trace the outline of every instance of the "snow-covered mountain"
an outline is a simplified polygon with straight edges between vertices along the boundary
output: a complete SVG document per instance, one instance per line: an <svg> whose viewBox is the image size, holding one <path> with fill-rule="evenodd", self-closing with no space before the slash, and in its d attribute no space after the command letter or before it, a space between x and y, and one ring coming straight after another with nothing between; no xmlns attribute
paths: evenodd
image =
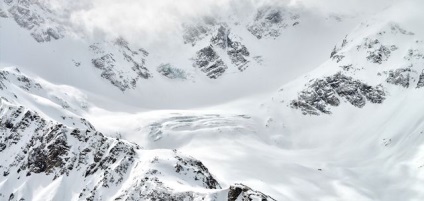
<svg viewBox="0 0 424 201"><path fill-rule="evenodd" d="M236 184L223 189L217 181L200 161L183 155L174 150L145 150L137 145L118 138L107 137L97 131L83 119L75 119L73 124L86 123L85 127L76 128L44 119L39 114L24 107L11 104L2 98L1 113L2 138L1 143L3 180L1 186L1 200L104 200L202 200L206 199L215 200L234 200L238 198L247 199L275 200L242 184Z"/></svg>
<svg viewBox="0 0 424 201"><path fill-rule="evenodd" d="M422 26L424 4L417 0L395 1L371 14L340 14L324 12L296 3L285 4L269 2L241 11L232 7L229 12L208 13L179 22L178 31L158 42L152 43L118 34L103 33L94 35L78 30L48 1L32 0L3 0L0 5L0 154L0 200L247 200L422 200L424 183L422 147L424 127L421 100L424 96L424 30Z"/></svg>

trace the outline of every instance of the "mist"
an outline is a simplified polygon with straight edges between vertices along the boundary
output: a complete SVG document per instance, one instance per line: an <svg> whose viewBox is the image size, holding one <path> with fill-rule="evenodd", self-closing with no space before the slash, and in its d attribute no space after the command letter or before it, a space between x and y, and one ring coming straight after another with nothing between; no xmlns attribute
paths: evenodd
<svg viewBox="0 0 424 201"><path fill-rule="evenodd" d="M52 1L46 0L45 2L49 3L52 10L61 15L61 24L67 24L76 33L91 37L98 37L115 38L121 36L132 41L144 41L144 43L154 43L163 41L181 32L182 24L186 22L194 21L204 16L213 16L219 18L227 18L231 15L241 18L247 14L254 13L256 9L262 6L285 6L300 9L304 9L324 15L332 14L355 15L366 15L385 8L396 0L377 0L373 1L361 0L326 0L322 1L308 0L204 0L200 1L196 0L184 0L180 1L168 0L148 1L150 0L124 0L120 1L108 0L97 0L85 1L81 0L69 1L62 0L58 1Z"/></svg>

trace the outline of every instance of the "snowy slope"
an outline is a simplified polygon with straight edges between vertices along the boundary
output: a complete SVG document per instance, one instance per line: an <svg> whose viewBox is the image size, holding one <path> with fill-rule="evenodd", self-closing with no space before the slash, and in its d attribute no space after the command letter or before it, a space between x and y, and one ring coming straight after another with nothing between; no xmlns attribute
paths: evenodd
<svg viewBox="0 0 424 201"><path fill-rule="evenodd" d="M424 96L424 30L421 25L423 4L416 0L396 2L371 17L324 14L307 8L292 6L262 6L250 12L218 16L204 16L182 23L180 32L160 45L107 36L95 37L73 33L72 28L55 20L53 12L37 1L5 1L1 3L0 17L0 101L0 152L1 158L0 195L3 200L154 200L349 200L423 200L423 137L424 129L421 100Z"/></svg>
<svg viewBox="0 0 424 201"><path fill-rule="evenodd" d="M98 36L94 37L74 33L70 27L65 28L64 37L48 42L37 43L27 30L17 25L16 20L9 12L10 6L22 1L13 1L9 4L1 4L7 18L0 18L2 31L2 39L0 49L4 66L18 66L54 83L70 85L94 94L89 98L105 107L115 107L119 108L131 106L128 112L140 107L163 109L164 104L169 108L188 108L226 102L244 96L273 91L282 84L311 69L326 59L327 54L315 47L329 49L357 23L359 19L352 17L343 17L338 20L299 8L286 8L281 6L274 8L265 7L240 16L230 18L226 15L218 16L210 16L181 23L181 30L165 44L149 44L143 40L129 41L121 37ZM50 16L35 9L31 12L45 18ZM293 60L300 50L306 59ZM104 102L103 97L114 97L114 101ZM258 39L259 32L265 36ZM210 55L200 59L205 53ZM265 24L261 28L258 24ZM199 33L199 29L204 31ZM120 105L115 103L125 103Z"/></svg>
<svg viewBox="0 0 424 201"><path fill-rule="evenodd" d="M197 200L201 199L216 200L244 198L274 200L241 184L237 184L224 189L201 162L193 158L184 156L174 150L144 150L137 145L118 139L107 137L96 131L91 126L84 128L73 128L47 120L32 111L11 104L2 99L1 110L2 139L0 144L3 161L1 166L3 174L0 186L2 199L15 200L127 200L154 200L158 199L173 200Z"/></svg>

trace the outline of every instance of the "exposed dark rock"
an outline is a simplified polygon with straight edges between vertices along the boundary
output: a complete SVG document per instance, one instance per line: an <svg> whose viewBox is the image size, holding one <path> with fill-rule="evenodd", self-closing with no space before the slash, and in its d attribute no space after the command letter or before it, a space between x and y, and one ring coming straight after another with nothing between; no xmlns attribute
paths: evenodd
<svg viewBox="0 0 424 201"><path fill-rule="evenodd" d="M37 90L42 89L41 85L33 79L30 78L20 73L19 69L15 69L13 73L7 70L1 70L0 73L0 90L2 90L7 89L6 84L11 82L12 81L19 87L27 91L33 90Z"/></svg>
<svg viewBox="0 0 424 201"><path fill-rule="evenodd" d="M340 66L343 70L347 71L351 70L353 65L351 64L347 65L344 65Z"/></svg>
<svg viewBox="0 0 424 201"><path fill-rule="evenodd" d="M9 200L10 201L12 201L15 197L13 193L11 195L10 193Z"/></svg>
<svg viewBox="0 0 424 201"><path fill-rule="evenodd" d="M228 68L232 64L237 67L238 71L243 71L247 68L250 61L250 53L246 46L241 43L241 38L233 34L226 23L216 21L214 18L205 18L197 24L189 25L183 25L185 29L184 35L185 43L190 43L194 46L196 42L210 36L210 45L199 50L193 58L194 63L193 66L199 68L210 78L215 79L221 76ZM225 63L223 57L228 56L231 62L231 64ZM216 52L225 52L227 55L220 55Z"/></svg>
<svg viewBox="0 0 424 201"><path fill-rule="evenodd" d="M199 41L203 39L207 36L211 34L215 26L217 26L220 24L212 17L204 17L196 24L183 24L183 30L184 28L183 35L183 39L185 44L190 44L193 46Z"/></svg>
<svg viewBox="0 0 424 201"><path fill-rule="evenodd" d="M259 39L266 38L276 38L281 35L281 32L290 25L295 25L299 24L299 16L286 11L281 8L267 7L261 7L257 12L252 23L247 26L247 30L257 38Z"/></svg>
<svg viewBox="0 0 424 201"><path fill-rule="evenodd" d="M195 61L194 66L198 68L203 72L210 78L215 79L219 77L226 71L227 67L217 54L211 45L198 51L194 60Z"/></svg>
<svg viewBox="0 0 424 201"><path fill-rule="evenodd" d="M79 193L79 200L102 200L104 191L114 191L112 199L117 200L131 200L135 201L142 200L204 200L208 198L217 201L217 193L222 191L206 191L210 189L221 189L221 185L216 180L202 162L191 157L184 156L176 151L159 151L159 155L148 156L155 152L140 156L140 152L144 152L138 145L119 139L107 137L91 128L71 128L59 123L46 120L35 112L3 102L0 107L0 156L5 160L0 167L3 177L10 177L23 179L34 176L51 175L53 180L60 177L66 182L67 178L72 175L71 181L83 181L84 185L69 186L74 191ZM235 185L243 191L240 195L246 200L261 198L268 200L274 200L267 196L242 185ZM164 177L176 179L179 184L193 186L205 189L201 191L176 191L168 185ZM22 195L21 200L27 199L21 192L6 192L11 200L16 200L16 195ZM12 158L3 156L5 153L12 154ZM18 189L19 186L10 186L10 189ZM146 161L153 161L150 165Z"/></svg>
<svg viewBox="0 0 424 201"><path fill-rule="evenodd" d="M337 55L338 52L348 44L347 37L347 35L343 40L340 46L337 45L335 46L330 54L330 58L334 59L332 60L336 59L338 63L344 56L342 55Z"/></svg>
<svg viewBox="0 0 424 201"><path fill-rule="evenodd" d="M420 74L416 88L420 88L424 86L424 71L422 72L420 73L422 74Z"/></svg>
<svg viewBox="0 0 424 201"><path fill-rule="evenodd" d="M372 87L360 81L344 75L339 72L335 75L326 77L322 79L311 80L309 86L304 90L299 93L298 99L291 102L291 107L301 110L303 114L318 115L321 113L329 114L331 113L327 106L337 106L341 103L340 98L347 100L351 104L360 108L366 104L366 100L372 103L381 103L384 99L385 94L381 86Z"/></svg>
<svg viewBox="0 0 424 201"><path fill-rule="evenodd" d="M392 25L391 23L390 29L392 34L398 34L398 33L406 35L414 35L414 33L406 30L402 28L397 24L393 23Z"/></svg>
<svg viewBox="0 0 424 201"><path fill-rule="evenodd" d="M228 201L251 201L255 200L268 201L276 201L275 199L260 192L252 190L251 188L245 185L241 184L235 184L231 186L230 187L228 193Z"/></svg>
<svg viewBox="0 0 424 201"><path fill-rule="evenodd" d="M0 12L3 17L7 17L9 16L15 20L18 25L30 31L32 37L38 42L48 42L52 40L56 40L62 38L64 29L54 21L51 11L48 8L43 2L39 1L23 0L17 1L5 1L8 14L4 11Z"/></svg>
<svg viewBox="0 0 424 201"><path fill-rule="evenodd" d="M357 46L357 51L362 50L360 49L366 50L367 54L367 60L373 63L381 64L385 61L387 61L390 56L392 51L394 51L398 49L395 45L388 46L383 44L377 39L365 38L363 43L362 44Z"/></svg>
<svg viewBox="0 0 424 201"><path fill-rule="evenodd" d="M387 61L387 60L390 56L391 52L388 48L382 45L377 49L372 51L369 51L368 54L367 59L372 62L375 63L382 64L383 61Z"/></svg>
<svg viewBox="0 0 424 201"><path fill-rule="evenodd" d="M218 29L216 34L211 38L211 43L223 49L225 49L229 46L230 46L232 42L231 41L229 38L230 30L224 26L221 25Z"/></svg>
<svg viewBox="0 0 424 201"><path fill-rule="evenodd" d="M104 44L96 43L89 46L90 51L96 55L96 57L92 59L92 65L101 71L101 77L102 77L110 81L113 85L117 87L122 91L135 88L139 79L147 79L152 77L149 71L145 65L145 58L148 54L148 52L140 47L138 50L131 49L128 42L122 38L117 38L112 44L109 48L110 52L108 54L102 46L109 44L107 43Z"/></svg>
<svg viewBox="0 0 424 201"><path fill-rule="evenodd" d="M249 61L246 59L250 54L246 47L239 42L231 42L228 49L227 48L227 53L229 56L233 64L235 64L240 71L243 71L249 66L247 65Z"/></svg>
<svg viewBox="0 0 424 201"><path fill-rule="evenodd" d="M410 84L410 77L411 69L409 68L402 68L398 69L389 71L388 77L386 80L386 82L391 84L403 86L402 87L408 88Z"/></svg>
<svg viewBox="0 0 424 201"><path fill-rule="evenodd" d="M205 188L210 189L221 189L220 185L214 177L210 174L208 169L204 166L202 162L194 159L184 159L178 156L174 156L178 161L176 165L175 164L176 170L176 172L180 174L187 174L187 172L190 172L195 175L194 179L197 180L201 180ZM176 167L181 167L179 168Z"/></svg>
<svg viewBox="0 0 424 201"><path fill-rule="evenodd" d="M334 55L336 55L338 50L337 51L337 46L335 46L330 54L330 58L333 58Z"/></svg>
<svg viewBox="0 0 424 201"><path fill-rule="evenodd" d="M245 58L251 55L250 54L247 48L240 42L235 40L235 37L231 37L230 32L230 30L224 26L220 26L220 27L217 32L217 34L212 37L211 42L214 45L222 49L226 50L227 54L230 58L232 63L241 71L245 70L248 66L247 65L249 61Z"/></svg>
<svg viewBox="0 0 424 201"><path fill-rule="evenodd" d="M404 58L409 61L414 60L424 60L424 52L422 50L418 49L409 49L407 54Z"/></svg>
<svg viewBox="0 0 424 201"><path fill-rule="evenodd" d="M332 58L334 61L335 59L338 64L342 59L343 61L344 56L345 57L344 55L336 54L337 55L333 55Z"/></svg>
<svg viewBox="0 0 424 201"><path fill-rule="evenodd" d="M172 65L168 63L166 64L160 64L162 65L158 66L157 71L164 76L170 79L187 79L187 74L184 70L171 66Z"/></svg>

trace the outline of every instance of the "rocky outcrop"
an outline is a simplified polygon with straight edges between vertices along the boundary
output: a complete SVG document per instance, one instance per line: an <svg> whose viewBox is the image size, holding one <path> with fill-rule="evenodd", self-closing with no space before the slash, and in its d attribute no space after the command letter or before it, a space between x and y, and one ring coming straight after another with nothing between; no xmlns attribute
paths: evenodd
<svg viewBox="0 0 424 201"><path fill-rule="evenodd" d="M183 40L185 44L190 44L193 46L199 41L203 39L212 34L212 33L216 27L220 24L215 18L211 17L205 16L195 23L185 23L182 25L183 29Z"/></svg>
<svg viewBox="0 0 424 201"><path fill-rule="evenodd" d="M235 184L231 186L230 187L228 193L228 201L250 201L254 200L269 201L277 201L271 197L264 194L260 192L253 190L247 186L246 186L242 184Z"/></svg>
<svg viewBox="0 0 424 201"><path fill-rule="evenodd" d="M382 64L383 62L388 60L392 52L398 49L395 45L385 45L381 43L378 39L366 38L362 41L364 42L356 47L358 51L363 50L365 50L367 55L366 58L369 62L378 64Z"/></svg>
<svg viewBox="0 0 424 201"><path fill-rule="evenodd" d="M12 176L11 172L17 172L13 176L21 175L18 177L29 177L33 174L38 174L53 175L53 180L63 176L68 176L72 172L76 172L83 180L91 180L95 185L81 189L80 199L98 200L99 196L96 190L121 185L127 177L129 172L139 163L135 158L137 157L137 150L142 150L139 146L122 140L109 138L89 127L81 129L70 128L58 123L51 122L46 120L36 113L21 107L15 107L3 102L0 111L2 115L0 119L1 130L0 147L2 147L0 155L14 153L15 157L2 163L3 176ZM201 185L209 189L221 188L216 180L210 175L208 171L201 162L187 157L179 156L174 153L175 166L178 166L185 171L194 174ZM145 179L151 182L160 184L159 179L154 175L148 172L158 172L153 169L146 173L146 176L139 179ZM149 189L152 191L157 191L157 189Z"/></svg>
<svg viewBox="0 0 424 201"><path fill-rule="evenodd" d="M107 42L103 43L96 43L89 46L90 50L93 54L92 65L101 71L101 77L110 81L110 83L117 87L122 91L135 88L139 79L147 79L153 76L151 74L145 65L145 59L148 55L148 52L142 48L132 49L127 41L122 38L119 38L111 43Z"/></svg>
<svg viewBox="0 0 424 201"><path fill-rule="evenodd" d="M345 56L340 53L339 54L340 50L341 50L348 44L347 37L347 35L343 40L340 46L336 45L333 49L330 55L330 57L333 61L334 59L338 64Z"/></svg>
<svg viewBox="0 0 424 201"><path fill-rule="evenodd" d="M247 26L247 30L258 39L267 38L276 38L280 36L283 30L289 27L298 25L300 22L299 15L291 13L287 11L282 8L268 7L263 7L259 9L256 13L252 23Z"/></svg>
<svg viewBox="0 0 424 201"><path fill-rule="evenodd" d="M14 158L6 161L6 165L2 164L3 175L8 175L12 170L24 175L29 176L42 173L48 175L54 175L53 179L57 178L63 175L68 175L72 171L79 171L83 176L87 177L101 170L106 170L116 173L115 177L118 182L128 168L115 169L114 166L127 167L133 162L135 151L141 148L137 146L123 141L114 141L97 132L91 124L87 124L86 128L80 129L76 129L70 128L62 124L46 120L37 113L26 109L23 107L16 107L7 103L3 100L0 112L2 115L0 119L2 137L0 140L3 148L1 154L14 153ZM79 121L85 121L83 118Z"/></svg>
<svg viewBox="0 0 424 201"><path fill-rule="evenodd" d="M392 34L397 35L395 34L410 35L410 36L414 35L414 33L406 30L400 27L400 25L395 23L391 23L389 27L390 27L388 31L383 31L378 34L381 35L382 35L386 33L386 32L390 32Z"/></svg>
<svg viewBox="0 0 424 201"><path fill-rule="evenodd" d="M331 114L329 106L339 106L343 99L356 107L361 108L368 102L375 103L382 103L385 98L385 93L381 86L377 86L373 87L345 75L339 72L332 76L330 76L320 79L311 80L307 88L300 92L297 100L293 100L291 103L292 108L301 110L303 114L318 115L322 113L327 114Z"/></svg>
<svg viewBox="0 0 424 201"><path fill-rule="evenodd" d="M375 63L382 64L383 61L387 61L387 60L390 56L391 52L388 48L382 45L376 49L368 51L368 53L369 53L367 57L368 61Z"/></svg>
<svg viewBox="0 0 424 201"><path fill-rule="evenodd" d="M230 29L225 26L220 26L218 30L216 35L214 35L211 39L211 44L224 50L225 50L230 59L232 63L233 64L241 71L245 70L249 61L247 59L250 55L250 53L246 47L239 41L235 40L238 38L236 36L232 35Z"/></svg>
<svg viewBox="0 0 424 201"><path fill-rule="evenodd" d="M215 79L221 76L226 71L228 67L224 63L223 61L218 55L212 46L208 46L198 51L193 59L195 63L193 65L198 68L203 72L211 79Z"/></svg>
<svg viewBox="0 0 424 201"><path fill-rule="evenodd" d="M171 66L172 65L168 63L166 64L162 64L158 66L157 71L157 72L166 77L170 79L179 79L184 80L188 78L188 74L182 69Z"/></svg>
<svg viewBox="0 0 424 201"><path fill-rule="evenodd" d="M391 84L398 85L399 85L405 88L408 88L410 84L410 77L411 69L409 68L399 68L401 69L392 70L388 72L388 76L386 80L386 82Z"/></svg>
<svg viewBox="0 0 424 201"><path fill-rule="evenodd" d="M248 66L250 53L246 47L238 40L237 36L233 35L230 30L226 25L220 25L215 34L211 37L209 46L201 49L197 52L195 57L193 58L194 62L194 67L199 68L210 78L215 79L221 76L228 68L228 66L234 65L240 71L244 71ZM226 64L221 56L228 56L232 64ZM219 55L217 48L220 52L224 51L227 55Z"/></svg>
<svg viewBox="0 0 424 201"><path fill-rule="evenodd" d="M405 35L409 36L414 34L401 28L398 24L391 23L381 28L381 31L363 38L362 41L355 45L358 53L365 55L366 60L372 63L378 64L382 64L387 61L391 56L394 51L398 50L398 46L392 43L392 38L397 36L395 35ZM347 36L346 36L340 44L336 45L333 49L330 54L331 59L338 63L342 61L345 57L356 53L350 52L352 44L355 40ZM419 57L416 52L411 49L405 59L410 59L415 56ZM363 24L363 26L371 26L368 24ZM351 46L347 47L349 43ZM342 66L346 66L347 63Z"/></svg>
<svg viewBox="0 0 424 201"><path fill-rule="evenodd" d="M14 84L24 90L28 91L33 90L37 90L42 89L42 87L39 83L32 79L22 74L19 69L15 68L13 69L6 69L0 70L0 90L3 90L7 89L10 84Z"/></svg>
<svg viewBox="0 0 424 201"><path fill-rule="evenodd" d="M414 60L424 60L424 55L423 51L417 48L418 49L409 49L407 55L403 58L409 61ZM418 41L417 43L419 43Z"/></svg>
<svg viewBox="0 0 424 201"><path fill-rule="evenodd" d="M38 42L48 42L52 40L56 40L64 37L64 28L55 22L53 13L49 9L44 3L40 1L24 0L4 0L4 4L7 11L3 11L1 15L3 17L9 17L13 19L18 25L30 31L32 37Z"/></svg>
<svg viewBox="0 0 424 201"><path fill-rule="evenodd" d="M424 87L424 70L419 76L418 82L416 88L419 88Z"/></svg>
<svg viewBox="0 0 424 201"><path fill-rule="evenodd" d="M73 112L77 112L81 111L86 110L88 106L84 95L77 92L71 94L66 90L71 90L67 87L63 87L63 90L56 90L52 91L47 84L47 86L43 85L38 81L28 76L23 73L17 68L5 68L0 70L0 93L3 98L11 102L19 102L20 98L19 94L19 90L26 95L38 97L42 97L54 104L56 104L60 107L68 111ZM55 86L55 88L61 88L61 86Z"/></svg>
<svg viewBox="0 0 424 201"><path fill-rule="evenodd" d="M12 104L1 98L0 107L0 156L2 160L0 164L0 180L4 185L0 186L0 198L14 200L31 200L28 196L39 193L30 189L20 188L23 184L30 185L37 177L37 181L42 178L36 185L46 185L60 178L59 184L68 191L78 193L78 200L102 200L105 196L115 200L200 200L207 199L219 201L218 194L241 189L239 196L248 199L269 197L246 186L236 185L237 189L223 189L207 168L201 161L182 154L175 150L144 150L139 146L121 139L108 137L97 131L87 121L84 127L75 128L69 127L57 122L48 120L36 112L29 110L24 107ZM83 119L74 119L74 121L86 121ZM61 193L53 190L52 194ZM179 188L177 192L175 188Z"/></svg>

